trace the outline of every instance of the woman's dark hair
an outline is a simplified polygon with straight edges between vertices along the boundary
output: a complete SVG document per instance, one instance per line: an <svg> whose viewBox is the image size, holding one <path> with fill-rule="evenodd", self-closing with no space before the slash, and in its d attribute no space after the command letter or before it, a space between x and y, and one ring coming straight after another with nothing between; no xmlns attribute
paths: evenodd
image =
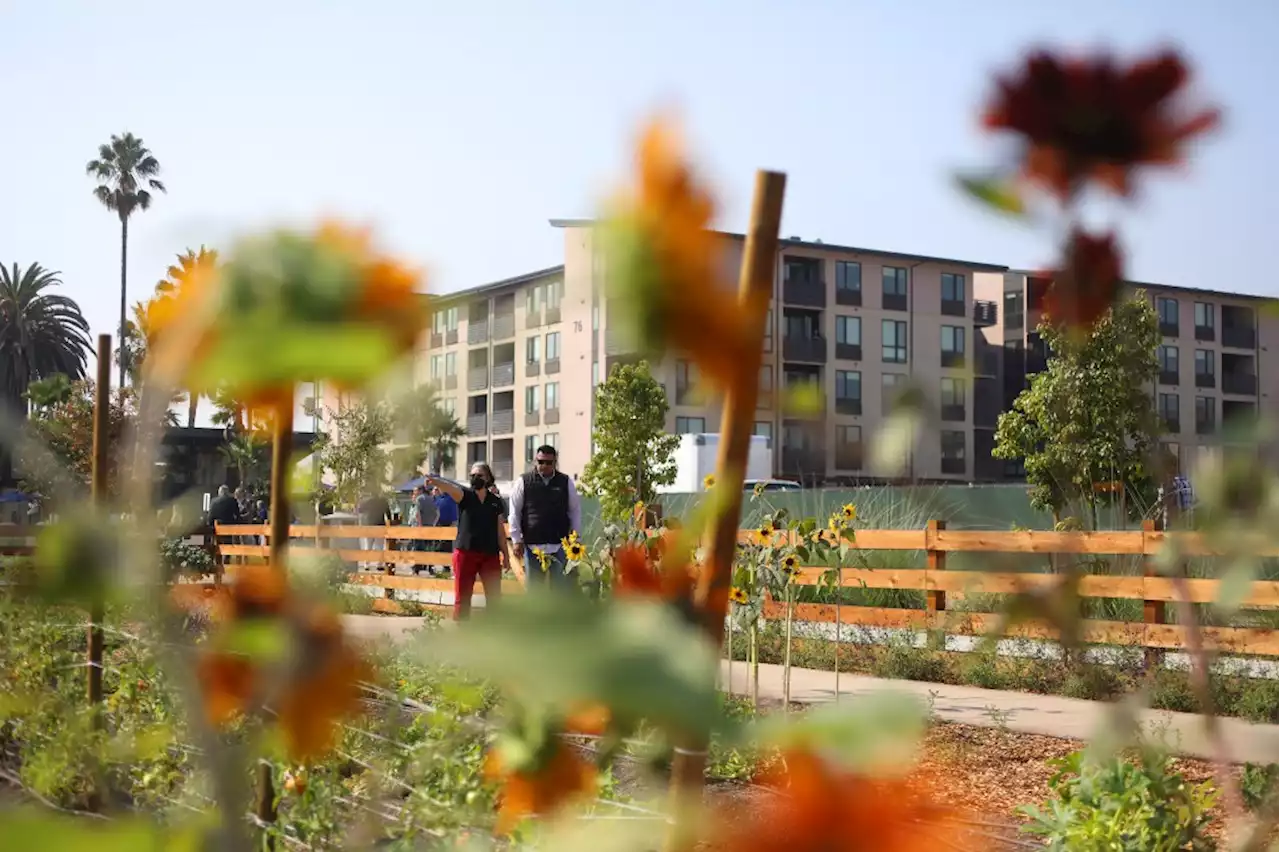
<svg viewBox="0 0 1280 852"><path fill-rule="evenodd" d="M495 486L495 478L491 468L487 463L482 462L478 462L471 465L472 470L479 468L483 471L487 480L487 484L493 491L498 492Z"/></svg>

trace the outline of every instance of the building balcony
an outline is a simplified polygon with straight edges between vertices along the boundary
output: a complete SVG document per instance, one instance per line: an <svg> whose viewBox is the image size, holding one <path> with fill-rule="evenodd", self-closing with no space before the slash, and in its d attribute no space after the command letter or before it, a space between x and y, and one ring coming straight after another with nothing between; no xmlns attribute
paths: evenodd
<svg viewBox="0 0 1280 852"><path fill-rule="evenodd" d="M1246 327L1239 327L1223 326L1222 345L1227 347L1249 349L1256 349L1256 335L1254 329Z"/></svg>
<svg viewBox="0 0 1280 852"><path fill-rule="evenodd" d="M545 411L543 419L546 425L557 425L560 421L560 412L559 408L550 408Z"/></svg>
<svg viewBox="0 0 1280 852"><path fill-rule="evenodd" d="M466 427L468 437L484 436L488 434L488 419L487 414L472 414L468 416Z"/></svg>
<svg viewBox="0 0 1280 852"><path fill-rule="evenodd" d="M514 410L510 409L503 410L495 410L492 415L490 427L491 433L496 435L503 434L511 434L514 430Z"/></svg>
<svg viewBox="0 0 1280 852"><path fill-rule="evenodd" d="M858 416L862 415L862 402L861 398L855 398L837 397L835 400L835 410L839 414Z"/></svg>
<svg viewBox="0 0 1280 852"><path fill-rule="evenodd" d="M846 471L854 471L861 470L864 465L863 450L862 445L851 445L837 448L835 452L835 466L837 470Z"/></svg>
<svg viewBox="0 0 1280 852"><path fill-rule="evenodd" d="M524 418L524 425L527 427L536 427L540 425L540 415L538 411L534 410L535 411L526 411Z"/></svg>
<svg viewBox="0 0 1280 852"><path fill-rule="evenodd" d="M444 335L441 333L436 333L434 332L430 334L429 341L429 348L434 349L438 349L444 347Z"/></svg>
<svg viewBox="0 0 1280 852"><path fill-rule="evenodd" d="M962 301L943 299L940 305L940 313L945 316L965 317L967 313L966 308L966 303Z"/></svg>
<svg viewBox="0 0 1280 852"><path fill-rule="evenodd" d="M835 357L841 360L862 361L862 348L860 344L837 343L835 349Z"/></svg>
<svg viewBox="0 0 1280 852"><path fill-rule="evenodd" d="M827 340L823 337L801 337L783 336L783 359L789 361L797 361L815 363L826 363L828 358L827 351Z"/></svg>
<svg viewBox="0 0 1280 852"><path fill-rule="evenodd" d="M1161 321L1159 324L1159 332L1162 337L1179 337L1179 323L1170 323Z"/></svg>
<svg viewBox="0 0 1280 852"><path fill-rule="evenodd" d="M825 282L816 279L792 278L784 281L782 290L783 302L787 304L820 308L827 306L827 290Z"/></svg>
<svg viewBox="0 0 1280 852"><path fill-rule="evenodd" d="M896 294L882 293L882 309L889 310L906 311L908 308L906 294Z"/></svg>
<svg viewBox="0 0 1280 852"><path fill-rule="evenodd" d="M950 368L963 368L966 364L966 356L964 352L946 351L942 351L940 357L940 366Z"/></svg>
<svg viewBox="0 0 1280 852"><path fill-rule="evenodd" d="M467 388L470 391L484 390L488 387L489 377L489 372L487 368L483 367L469 369Z"/></svg>
<svg viewBox="0 0 1280 852"><path fill-rule="evenodd" d="M630 354L635 352L637 348L625 335L612 329L606 329L604 337L605 338L604 347L606 356L617 356Z"/></svg>
<svg viewBox="0 0 1280 852"><path fill-rule="evenodd" d="M546 375L550 375L559 374L561 367L560 358L555 358L553 359L548 359L545 363L544 371Z"/></svg>
<svg viewBox="0 0 1280 852"><path fill-rule="evenodd" d="M975 300L973 304L973 320L976 327L981 328L992 327L996 325L998 320L998 307L997 302L988 300Z"/></svg>
<svg viewBox="0 0 1280 852"><path fill-rule="evenodd" d="M444 388L447 390L456 390L458 386L458 379L456 373L446 375L444 379Z"/></svg>
<svg viewBox="0 0 1280 852"><path fill-rule="evenodd" d="M1196 372L1194 381L1196 388L1216 388L1216 383L1215 374L1211 373Z"/></svg>
<svg viewBox="0 0 1280 852"><path fill-rule="evenodd" d="M559 305L553 307L549 306L545 310L544 317L545 323L549 325L560 322L561 318L561 309Z"/></svg>
<svg viewBox="0 0 1280 852"><path fill-rule="evenodd" d="M468 330L467 341L469 345L483 344L489 341L489 321L485 319L483 320L471 320L468 324Z"/></svg>
<svg viewBox="0 0 1280 852"><path fill-rule="evenodd" d="M1243 373L1229 373L1223 373L1222 382L1222 392L1238 395L1257 396L1257 376Z"/></svg>
<svg viewBox="0 0 1280 852"><path fill-rule="evenodd" d="M1216 336L1214 327L1210 326L1203 326L1197 325L1194 329L1194 339L1198 341L1214 341Z"/></svg>
<svg viewBox="0 0 1280 852"><path fill-rule="evenodd" d="M526 364L525 373L526 377L538 377L541 373L541 364L537 361L527 361Z"/></svg>
<svg viewBox="0 0 1280 852"><path fill-rule="evenodd" d="M945 404L940 407L940 420L948 422L967 422L967 417L966 406L963 404L955 404L947 405Z"/></svg>
<svg viewBox="0 0 1280 852"><path fill-rule="evenodd" d="M515 367L514 363L496 364L492 369L492 386L496 388L508 386L514 384Z"/></svg>
<svg viewBox="0 0 1280 852"><path fill-rule="evenodd" d="M457 327L446 330L445 337L445 345L456 345L459 341L459 333Z"/></svg>
<svg viewBox="0 0 1280 852"><path fill-rule="evenodd" d="M539 328L543 323L543 318L541 310L526 313L524 321L525 328Z"/></svg>
<svg viewBox="0 0 1280 852"><path fill-rule="evenodd" d="M1158 383L1164 385L1177 386L1180 381L1179 373L1175 370L1160 370L1158 376Z"/></svg>
<svg viewBox="0 0 1280 852"><path fill-rule="evenodd" d="M514 313L511 314L495 316L492 321L492 333L493 339L497 340L509 338L514 336L516 326Z"/></svg>
<svg viewBox="0 0 1280 852"><path fill-rule="evenodd" d="M946 475L965 475L967 472L967 464L965 458L943 457L940 462L941 472Z"/></svg>
<svg viewBox="0 0 1280 852"><path fill-rule="evenodd" d="M835 301L837 305L850 306L861 306L863 302L861 289L853 290L849 289L837 288L835 292Z"/></svg>
<svg viewBox="0 0 1280 852"><path fill-rule="evenodd" d="M987 349L978 353L976 360L976 367L975 374L980 376L991 377L996 377L999 373L999 364L1000 352L994 349Z"/></svg>

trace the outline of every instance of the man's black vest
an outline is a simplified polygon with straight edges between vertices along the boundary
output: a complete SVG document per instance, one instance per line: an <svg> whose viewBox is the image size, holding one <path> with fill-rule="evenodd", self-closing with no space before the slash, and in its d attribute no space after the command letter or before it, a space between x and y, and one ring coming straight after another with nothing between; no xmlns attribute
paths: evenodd
<svg viewBox="0 0 1280 852"><path fill-rule="evenodd" d="M537 473L528 473L523 476L523 498L520 522L525 543L533 545L557 544L571 532L569 512L569 478L564 473L556 472L547 483Z"/></svg>

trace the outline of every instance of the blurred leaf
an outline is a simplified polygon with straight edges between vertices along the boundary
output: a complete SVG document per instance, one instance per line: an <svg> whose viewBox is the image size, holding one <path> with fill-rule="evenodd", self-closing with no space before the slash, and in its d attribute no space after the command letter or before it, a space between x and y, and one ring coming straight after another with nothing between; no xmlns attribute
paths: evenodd
<svg viewBox="0 0 1280 852"><path fill-rule="evenodd" d="M37 539L34 560L41 593L52 601L70 602L86 606L105 599L110 595L124 545L119 525L105 523L90 514L69 514L68 518L43 527Z"/></svg>
<svg viewBox="0 0 1280 852"><path fill-rule="evenodd" d="M959 186L972 197L998 212L1019 217L1025 216L1027 211L1024 199L1020 195L1015 181L1007 177L991 176L982 177L961 175L956 177Z"/></svg>
<svg viewBox="0 0 1280 852"><path fill-rule="evenodd" d="M785 387L783 398L783 411L788 414L803 417L815 416L825 411L825 401L819 386L816 382L801 382Z"/></svg>
<svg viewBox="0 0 1280 852"><path fill-rule="evenodd" d="M148 852L197 852L201 845L201 831L194 827L164 830L149 820L140 819L92 820L82 818L54 816L26 809L0 811L0 834L5 849L27 849L45 852Z"/></svg>
<svg viewBox="0 0 1280 852"><path fill-rule="evenodd" d="M229 626L217 639L219 649L226 653L243 655L264 662L280 662L290 653L290 636L288 626L279 620L263 618L244 620Z"/></svg>
<svg viewBox="0 0 1280 852"><path fill-rule="evenodd" d="M838 760L851 770L873 774L882 774L908 770L926 725L926 708L920 700L902 694L886 693L862 697L854 704L820 706L802 715L768 717L753 727L758 742L785 750L797 749L817 751Z"/></svg>
<svg viewBox="0 0 1280 852"><path fill-rule="evenodd" d="M1231 561L1227 568L1219 577L1218 596L1214 604L1214 609L1220 613L1228 614L1238 610L1251 590L1255 574L1255 567L1253 561L1248 559L1237 559Z"/></svg>
<svg viewBox="0 0 1280 852"><path fill-rule="evenodd" d="M872 436L871 457L871 469L880 476L897 476L905 472L910 462L912 453L922 426L922 417L907 409L900 409L892 412L877 432Z"/></svg>
<svg viewBox="0 0 1280 852"><path fill-rule="evenodd" d="M718 715L715 653L702 634L681 620L668 606L643 601L614 601L604 607L584 600L532 595L515 598L449 635L434 635L418 646L422 656L466 669L514 691L522 700L563 708L598 702L621 714L649 720L662 727L700 735L710 731Z"/></svg>

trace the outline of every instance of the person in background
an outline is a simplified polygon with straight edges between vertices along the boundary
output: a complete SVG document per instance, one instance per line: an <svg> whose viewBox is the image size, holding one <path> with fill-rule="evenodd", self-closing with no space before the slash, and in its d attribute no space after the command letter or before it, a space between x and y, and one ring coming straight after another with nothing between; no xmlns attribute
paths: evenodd
<svg viewBox="0 0 1280 852"><path fill-rule="evenodd" d="M438 511L438 518L437 525L442 526L456 526L458 522L458 505L451 497L438 487L432 487L431 492ZM438 551L448 553L453 551L453 542L449 539L436 542Z"/></svg>
<svg viewBox="0 0 1280 852"><path fill-rule="evenodd" d="M428 474L426 481L450 497L458 506L458 530L454 545L452 564L454 579L454 619L460 621L470 618L474 584L478 577L483 585L486 607L494 606L501 597L502 571L511 570L503 503L494 486L494 478L490 467L483 462L471 466L469 488Z"/></svg>
<svg viewBox="0 0 1280 852"><path fill-rule="evenodd" d="M566 560L561 541L580 529L581 521L580 499L573 481L556 468L558 454L554 447L545 444L535 451L535 468L516 481L511 496L511 536L517 558L524 559L527 587L532 588L544 583L555 589L574 592L581 588L578 575L565 572ZM534 552L536 548L548 557L545 579L541 562Z"/></svg>
<svg viewBox="0 0 1280 852"><path fill-rule="evenodd" d="M384 526L389 523L391 515L389 503L384 496L370 488L365 497L356 508L360 526ZM383 538L361 537L361 549L368 551L381 550ZM360 567L375 570L380 567L380 562L376 560L360 562Z"/></svg>
<svg viewBox="0 0 1280 852"><path fill-rule="evenodd" d="M424 484L414 488L412 511L413 515L412 524L420 528L436 526L439 518L439 510L435 502L428 493ZM437 572L434 565L421 565L415 564L411 567L416 575L424 566L430 576L435 576ZM420 552L428 552L428 541L424 539L414 540L414 550Z"/></svg>
<svg viewBox="0 0 1280 852"><path fill-rule="evenodd" d="M238 502L227 485L223 485L218 488L217 496L211 501L208 513L208 520L210 524L222 524L231 525L239 523L240 517Z"/></svg>

